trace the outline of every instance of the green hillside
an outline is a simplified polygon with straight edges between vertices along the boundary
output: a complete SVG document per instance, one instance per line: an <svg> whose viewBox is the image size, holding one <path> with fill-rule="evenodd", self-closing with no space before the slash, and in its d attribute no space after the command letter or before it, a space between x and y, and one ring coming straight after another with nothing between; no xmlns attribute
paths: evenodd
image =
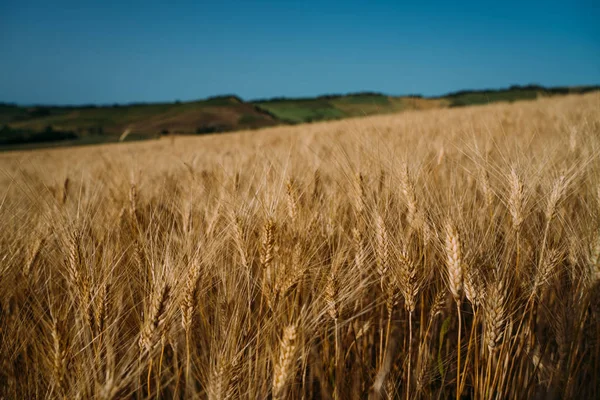
<svg viewBox="0 0 600 400"><path fill-rule="evenodd" d="M0 145L6 145L48 140L54 134L56 140L76 139L82 142L117 141L120 137L128 140L158 137L163 134L199 134L258 128L281 123L267 112L234 96L225 96L200 101L150 104L118 105L102 107L89 106L79 107L19 107L8 105L0 106Z"/></svg>
<svg viewBox="0 0 600 400"><path fill-rule="evenodd" d="M321 99L282 99L255 103L261 108L269 112L283 122L294 124L308 122L343 118L345 116L343 112L335 107L332 103L327 100Z"/></svg>
<svg viewBox="0 0 600 400"><path fill-rule="evenodd" d="M480 90L460 91L448 94L440 98L448 99L450 107L484 104L499 102L512 102L522 100L532 100L539 97L548 96L572 94L580 94L600 89L599 86L561 87L547 88L537 85L529 85L525 86L512 86L508 89L488 90Z"/></svg>
<svg viewBox="0 0 600 400"><path fill-rule="evenodd" d="M443 102L433 99L427 99L411 97L394 97L376 93L358 93L356 94L322 96L315 98L287 99L279 98L256 101L256 105L272 114L282 121L293 124L325 120L331 120L357 116L391 113L411 109L421 109L441 106Z"/></svg>

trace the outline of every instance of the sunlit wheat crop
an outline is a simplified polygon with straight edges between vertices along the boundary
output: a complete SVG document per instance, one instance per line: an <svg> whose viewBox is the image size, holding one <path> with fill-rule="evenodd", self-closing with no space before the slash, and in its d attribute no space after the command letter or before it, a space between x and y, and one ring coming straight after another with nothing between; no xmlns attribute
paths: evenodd
<svg viewBox="0 0 600 400"><path fill-rule="evenodd" d="M600 95L596 93L508 104L422 111L200 137L179 137L169 140L0 154L0 398L114 399L123 398L275 399L444 398L600 398Z"/></svg>

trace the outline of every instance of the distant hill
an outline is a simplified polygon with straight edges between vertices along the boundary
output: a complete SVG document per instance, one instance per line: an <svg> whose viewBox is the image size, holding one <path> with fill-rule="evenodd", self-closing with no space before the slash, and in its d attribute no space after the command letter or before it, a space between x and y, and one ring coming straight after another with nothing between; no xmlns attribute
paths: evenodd
<svg viewBox="0 0 600 400"><path fill-rule="evenodd" d="M548 96L572 94L581 94L592 91L600 90L600 85L591 86L555 87L547 88L537 85L529 85L523 86L515 85L505 89L466 90L449 93L439 98L447 99L451 107L485 104L502 101L511 102L521 100L530 100L535 99L541 96Z"/></svg>
<svg viewBox="0 0 600 400"><path fill-rule="evenodd" d="M70 138L74 135L82 140L103 137L108 141L115 140L127 131L129 138L150 138L170 133L181 134L198 134L257 128L280 124L278 120L267 112L234 96L224 96L199 101L180 103L137 104L106 106L58 107L46 106L20 107L8 105L0 106L0 125L4 125L4 131L0 137L0 144L18 143L17 137L29 133L22 141L26 142L44 132L63 132Z"/></svg>
<svg viewBox="0 0 600 400"><path fill-rule="evenodd" d="M600 86L561 87L547 88L536 85L527 85L495 90L466 90L447 94L443 96L426 98L418 95L404 96L392 96L371 92L326 95L310 98L277 98L257 100L247 102L234 95L219 96L197 101L185 102L138 104L103 106L88 105L82 106L22 106L0 103L0 146L5 149L20 146L36 147L50 143L79 144L109 142L155 138L167 134L203 134L265 127L283 124L294 124L421 109L465 106L503 101L509 102L527 99L600 90Z"/></svg>
<svg viewBox="0 0 600 400"><path fill-rule="evenodd" d="M376 93L357 93L344 95L327 95L314 98L303 98L293 99L279 98L267 100L260 100L253 102L261 108L271 113L283 122L293 124L368 115L398 112L404 110L434 108L445 106L446 102L442 99L426 99L419 97L397 97Z"/></svg>

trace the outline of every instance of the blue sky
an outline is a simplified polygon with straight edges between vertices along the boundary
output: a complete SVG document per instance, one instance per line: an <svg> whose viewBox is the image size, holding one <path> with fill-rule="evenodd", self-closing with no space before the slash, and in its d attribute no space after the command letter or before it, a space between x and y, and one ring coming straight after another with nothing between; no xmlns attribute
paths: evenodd
<svg viewBox="0 0 600 400"><path fill-rule="evenodd" d="M0 0L0 100L22 104L45 103L61 104L149 102L197 99L230 92L246 99L280 96L307 96L368 90L396 94L436 95L462 89L495 88L516 84L571 85L600 83L600 3L596 0L553 2L499 1L422 1L251 1L60 1Z"/></svg>

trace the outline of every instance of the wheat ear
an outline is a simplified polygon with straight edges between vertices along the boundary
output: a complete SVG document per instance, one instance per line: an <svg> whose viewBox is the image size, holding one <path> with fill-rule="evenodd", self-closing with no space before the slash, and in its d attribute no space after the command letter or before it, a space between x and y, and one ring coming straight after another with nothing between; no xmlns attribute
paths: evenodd
<svg viewBox="0 0 600 400"><path fill-rule="evenodd" d="M52 349L53 351L53 374L54 382L59 391L64 392L64 378L66 371L67 363L66 359L67 353L64 345L62 336L59 328L58 323L55 319L52 324L51 334L53 345Z"/></svg>
<svg viewBox="0 0 600 400"><path fill-rule="evenodd" d="M504 329L504 325L506 317L506 293L504 285L501 279L496 279L498 280L491 285L486 297L484 310L485 312L485 324L486 340L489 351L492 352L495 350L502 339Z"/></svg>
<svg viewBox="0 0 600 400"><path fill-rule="evenodd" d="M513 228L516 232L520 231L523 221L524 189L523 184L514 167L511 171L509 179L510 192L508 206L509 204L509 211L512 217Z"/></svg>
<svg viewBox="0 0 600 400"><path fill-rule="evenodd" d="M387 272L389 265L389 242L387 230L383 219L379 213L376 217L375 225L376 243L376 262L377 272L380 278L382 290L383 290L383 286L384 278Z"/></svg>
<svg viewBox="0 0 600 400"><path fill-rule="evenodd" d="M288 209L288 215L290 219L291 225L293 227L297 226L296 225L298 213L298 202L295 185L293 180L289 179L286 184L287 203Z"/></svg>
<svg viewBox="0 0 600 400"><path fill-rule="evenodd" d="M283 337L280 344L279 351L279 357L274 367L272 389L273 400L283 399L285 396L286 383L294 373L295 356L297 344L296 342L297 336L297 331L295 325L289 325L283 329Z"/></svg>
<svg viewBox="0 0 600 400"><path fill-rule="evenodd" d="M450 290L456 303L458 316L457 363L457 379L456 398L460 399L460 393L461 383L460 379L461 349L461 332L462 328L461 307L461 303L463 288L463 271L462 248L460 238L457 229L451 222L447 222L446 227L446 240L445 247Z"/></svg>

